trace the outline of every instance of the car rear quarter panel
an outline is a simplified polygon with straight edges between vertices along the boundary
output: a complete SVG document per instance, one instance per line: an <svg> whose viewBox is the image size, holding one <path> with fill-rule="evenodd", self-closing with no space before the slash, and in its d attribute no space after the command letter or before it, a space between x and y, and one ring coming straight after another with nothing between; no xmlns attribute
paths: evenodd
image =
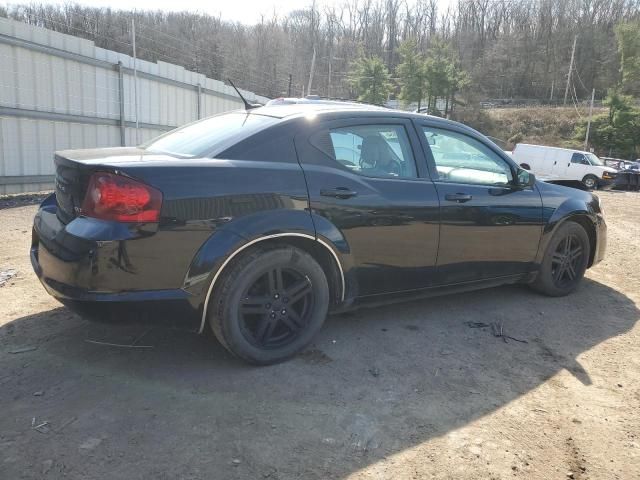
<svg viewBox="0 0 640 480"><path fill-rule="evenodd" d="M309 213L306 187L302 171L297 163L215 159L204 159L154 168L142 165L122 167L124 172L160 189L164 194L160 225L157 233L147 241L130 242L126 247L130 257L145 263L141 268L165 278L162 282L171 283L161 288L178 288L183 286L186 278L202 275L206 269L213 268L221 252L235 242L249 241L259 235L288 231L314 232Z"/></svg>

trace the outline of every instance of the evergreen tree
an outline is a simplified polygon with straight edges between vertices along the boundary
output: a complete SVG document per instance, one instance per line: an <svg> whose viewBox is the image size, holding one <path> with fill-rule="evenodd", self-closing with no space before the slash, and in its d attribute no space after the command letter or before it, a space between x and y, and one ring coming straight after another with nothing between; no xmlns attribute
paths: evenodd
<svg viewBox="0 0 640 480"><path fill-rule="evenodd" d="M362 54L353 64L349 76L349 83L355 91L358 100L364 102L379 105L385 104L392 89L391 78L389 72L381 58L376 56L368 57Z"/></svg>
<svg viewBox="0 0 640 480"><path fill-rule="evenodd" d="M396 69L397 81L400 88L399 98L405 105L412 103L417 102L419 110L427 88L426 81L426 67L424 57L418 50L415 40L409 39L402 43L399 48L401 62Z"/></svg>

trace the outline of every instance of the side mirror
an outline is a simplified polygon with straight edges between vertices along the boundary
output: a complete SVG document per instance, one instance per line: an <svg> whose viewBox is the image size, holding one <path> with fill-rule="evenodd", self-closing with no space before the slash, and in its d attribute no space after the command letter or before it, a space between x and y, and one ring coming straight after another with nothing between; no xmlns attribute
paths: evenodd
<svg viewBox="0 0 640 480"><path fill-rule="evenodd" d="M535 185L536 179L534 174L526 170L522 169L518 169L517 173L516 184L519 187L531 187Z"/></svg>

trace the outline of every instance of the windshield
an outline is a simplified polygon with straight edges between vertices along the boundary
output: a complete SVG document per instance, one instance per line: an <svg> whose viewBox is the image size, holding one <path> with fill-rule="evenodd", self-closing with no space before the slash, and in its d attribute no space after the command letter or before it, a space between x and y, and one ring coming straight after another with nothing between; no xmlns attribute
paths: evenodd
<svg viewBox="0 0 640 480"><path fill-rule="evenodd" d="M605 165L595 154L591 153L585 153L585 155L591 164L597 166L605 166Z"/></svg>
<svg viewBox="0 0 640 480"><path fill-rule="evenodd" d="M143 145L142 148L155 153L165 153L192 158L206 155L213 156L221 152L241 140L279 121L277 118L253 114L241 113L226 113L197 121L163 135Z"/></svg>

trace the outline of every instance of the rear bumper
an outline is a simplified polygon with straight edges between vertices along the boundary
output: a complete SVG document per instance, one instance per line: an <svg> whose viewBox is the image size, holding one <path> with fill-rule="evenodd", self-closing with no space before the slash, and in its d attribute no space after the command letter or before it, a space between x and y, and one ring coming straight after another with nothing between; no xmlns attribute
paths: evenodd
<svg viewBox="0 0 640 480"><path fill-rule="evenodd" d="M112 242L100 242L70 235L66 230L66 226L57 219L55 201L49 197L41 206L34 220L30 257L33 269L46 291L52 296L90 320L157 324L191 330L198 330L201 316L198 307L198 301L188 292L181 288L167 289L139 289L135 288L121 289L105 288L105 284L110 286L122 273L117 261L114 265L112 255L113 249ZM144 282L144 276L130 271L128 275L134 279L128 281L129 286L135 281ZM100 285L107 276L110 280Z"/></svg>

